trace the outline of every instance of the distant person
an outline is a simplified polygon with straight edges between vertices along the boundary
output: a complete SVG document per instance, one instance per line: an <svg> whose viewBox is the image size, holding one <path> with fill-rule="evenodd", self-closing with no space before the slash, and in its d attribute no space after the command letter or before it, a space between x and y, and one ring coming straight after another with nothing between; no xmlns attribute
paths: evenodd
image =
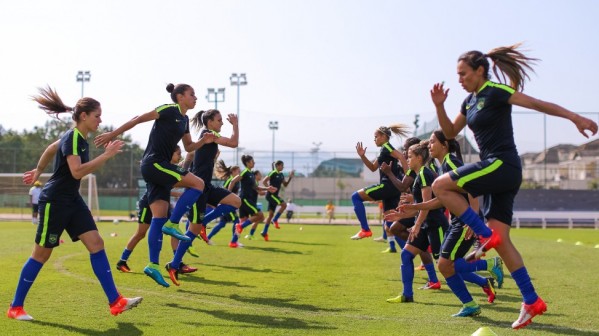
<svg viewBox="0 0 599 336"><path fill-rule="evenodd" d="M90 160L89 155L88 135L97 130L101 122L102 109L100 103L91 97L80 98L74 108L66 106L53 89L40 89L40 95L32 97L46 113L56 116L61 113L71 113L76 126L64 134L61 139L48 146L39 161L36 169L24 173L23 180L28 185L37 180L50 161L54 156L54 172L44 187L39 197L40 220L31 257L23 265L14 297L7 312L8 318L20 320L34 320L23 308L25 299L43 266L49 260L55 247L59 246L62 233L66 231L73 241L81 241L89 252L91 267L107 298L111 315L117 315L136 306L142 301L142 297L126 298L119 293L114 282L109 263L104 247L104 242L98 231L96 224L88 207L79 192L80 182L83 177L97 170L107 161L121 152L124 142L119 140L107 142L103 153ZM56 297L56 293L47 293L48 298ZM60 300L53 300L54 305L60 304Z"/></svg>
<svg viewBox="0 0 599 336"><path fill-rule="evenodd" d="M288 199L287 202L287 210L286 215L287 223L289 223L292 219L293 218L296 206L295 203L292 202L292 199Z"/></svg>
<svg viewBox="0 0 599 336"><path fill-rule="evenodd" d="M42 183L38 180L34 181L34 185L30 188L29 193L29 203L31 204L32 210L32 223L33 225L37 225L39 221L38 216L38 203L41 191L42 191Z"/></svg>
<svg viewBox="0 0 599 336"><path fill-rule="evenodd" d="M271 221L277 230L280 228L278 220L285 210L288 204L279 196L279 192L282 186L287 187L294 175L294 169L290 172L286 181L283 173L284 165L283 161L280 160L272 163L272 170L262 181L263 185L267 187L270 186L277 188L277 191L273 192L267 192L265 197L268 203L268 214L265 223L264 233L268 234L268 229ZM275 213L278 206L278 211Z"/></svg>
<svg viewBox="0 0 599 336"><path fill-rule="evenodd" d="M325 209L326 215L328 219L329 225L335 218L335 206L331 200L330 199L326 205L325 204Z"/></svg>
<svg viewBox="0 0 599 336"><path fill-rule="evenodd" d="M521 53L519 49L520 43L512 46L496 48L486 53L478 51L469 51L458 57L457 72L460 84L469 94L463 102L459 113L451 122L444 107L448 94L442 83L435 84L430 92L432 101L435 106L438 121L445 136L450 139L455 137L468 125L473 133L480 151L481 161L465 165L440 176L433 185L434 194L450 212L459 216L460 220L482 238L482 242L474 257L480 256L489 249L495 248L509 270L523 297L520 314L517 320L512 323L512 328L518 329L530 324L535 316L542 314L547 310L547 305L537 294L522 258L510 238L514 199L522 183L522 168L515 142L511 115L513 104L570 120L586 138L586 131L596 135L598 127L595 122L558 105L533 98L522 93L525 79L529 78L527 71L532 70L531 66L536 60ZM462 195L464 191L475 197L484 194L484 216L487 220L487 226ZM493 63L492 69L497 78L510 81L509 85L490 81L490 59Z"/></svg>

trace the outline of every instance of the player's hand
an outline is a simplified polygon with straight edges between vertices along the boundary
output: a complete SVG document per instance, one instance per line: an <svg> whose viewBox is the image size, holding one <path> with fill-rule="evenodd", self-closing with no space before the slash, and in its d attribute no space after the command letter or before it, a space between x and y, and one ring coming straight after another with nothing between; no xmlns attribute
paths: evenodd
<svg viewBox="0 0 599 336"><path fill-rule="evenodd" d="M449 89L445 90L444 87L444 83L438 83L434 84L433 88L430 92L431 96L431 98L435 106L438 106L443 105L448 96Z"/></svg>
<svg viewBox="0 0 599 336"><path fill-rule="evenodd" d="M233 114L228 114L227 119L227 121L233 125L237 125L238 123L238 119L237 115Z"/></svg>
<svg viewBox="0 0 599 336"><path fill-rule="evenodd" d="M404 218L403 214L401 212L393 210L391 210L386 214L384 216L385 221L396 221Z"/></svg>
<svg viewBox="0 0 599 336"><path fill-rule="evenodd" d="M279 189L273 186L269 186L268 188L267 186L267 191L271 193L273 193L277 191Z"/></svg>
<svg viewBox="0 0 599 336"><path fill-rule="evenodd" d="M385 162L383 162L380 167L379 169L384 173L387 175L393 174L392 173L391 166Z"/></svg>
<svg viewBox="0 0 599 336"><path fill-rule="evenodd" d="M420 231L420 225L415 225L411 228L409 236L409 241L412 242L416 239Z"/></svg>
<svg viewBox="0 0 599 336"><path fill-rule="evenodd" d="M24 184L29 185L33 184L38 178L39 178L40 174L37 170L38 169L34 169L23 173L23 175L22 180Z"/></svg>
<svg viewBox="0 0 599 336"><path fill-rule="evenodd" d="M199 142L203 145L207 144L212 143L216 140L217 136L211 132L205 132L199 140Z"/></svg>
<svg viewBox="0 0 599 336"><path fill-rule="evenodd" d="M414 201L413 195L409 193L402 193L400 197L400 203L402 204L406 204L413 203Z"/></svg>
<svg viewBox="0 0 599 336"><path fill-rule="evenodd" d="M124 145L124 141L118 140L114 140L116 141L111 141L106 144L105 153L110 156L108 157L113 157L117 154L122 152L122 148Z"/></svg>
<svg viewBox="0 0 599 336"><path fill-rule="evenodd" d="M586 131L590 131L591 135L595 135L597 133L598 129L598 124L593 121L587 118L577 114L576 115L572 120L578 129L581 134L587 138L589 138L589 135L587 135Z"/></svg>
<svg viewBox="0 0 599 336"><path fill-rule="evenodd" d="M357 153L360 157L364 156L366 151L367 147L363 147L363 146L362 142L358 142L356 145L356 149Z"/></svg>
<svg viewBox="0 0 599 336"><path fill-rule="evenodd" d="M97 148L105 145L114 138L112 132L106 132L99 135L97 135L94 139L94 144L96 147Z"/></svg>

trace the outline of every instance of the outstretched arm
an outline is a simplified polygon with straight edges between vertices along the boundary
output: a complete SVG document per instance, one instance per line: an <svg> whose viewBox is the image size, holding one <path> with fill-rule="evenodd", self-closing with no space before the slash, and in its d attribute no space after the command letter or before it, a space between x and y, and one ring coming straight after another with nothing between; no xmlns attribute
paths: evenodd
<svg viewBox="0 0 599 336"><path fill-rule="evenodd" d="M442 83L436 83L430 92L432 101L434 103L439 124L444 134L448 139L452 139L456 137L459 133L466 125L466 118L460 113L455 119L453 123L448 116L444 106L444 103L448 95L449 89L445 90Z"/></svg>
<svg viewBox="0 0 599 336"><path fill-rule="evenodd" d="M95 147L100 147L115 139L115 138L139 124L149 121L159 119L159 113L154 110L151 111L146 113L135 117L125 123L118 128L112 131L101 134L95 137L94 141Z"/></svg>
<svg viewBox="0 0 599 336"><path fill-rule="evenodd" d="M58 151L60 140L58 140L48 146L42 154L35 169L28 171L23 174L23 182L28 185L32 184L36 181L46 168L49 163Z"/></svg>
<svg viewBox="0 0 599 336"><path fill-rule="evenodd" d="M116 140L107 143L106 147L105 152L98 156L92 160L83 164L81 162L81 157L77 155L67 155L67 161L70 171L72 175L75 179L80 179L96 170L101 167L104 163L114 156L122 151L121 149L124 144L124 142L120 140Z"/></svg>
<svg viewBox="0 0 599 336"><path fill-rule="evenodd" d="M356 150L363 163L373 172L377 169L378 169L378 161L374 160L372 162L365 156L366 148L368 147L363 147L363 146L362 142L358 142L356 145Z"/></svg>
<svg viewBox="0 0 599 336"><path fill-rule="evenodd" d="M287 187L291 180L294 176L294 170L292 170L289 175L287 180L282 182L285 187Z"/></svg>

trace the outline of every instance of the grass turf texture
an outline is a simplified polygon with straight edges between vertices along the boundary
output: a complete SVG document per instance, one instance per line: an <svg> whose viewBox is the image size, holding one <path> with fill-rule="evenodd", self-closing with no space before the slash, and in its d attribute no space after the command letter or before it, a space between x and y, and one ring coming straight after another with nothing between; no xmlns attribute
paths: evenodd
<svg viewBox="0 0 599 336"><path fill-rule="evenodd" d="M179 335L320 335L364 334L373 335L469 335L484 325L499 335L513 334L510 325L518 316L521 300L520 293L509 275L494 304L488 304L481 289L469 284L469 289L482 308L481 316L474 318L451 318L460 308L460 304L444 283L441 291L415 291L415 303L391 304L384 300L400 293L399 254L380 254L387 245L369 240L353 241L348 238L358 230L357 226L302 225L282 224L281 230L271 229L269 242L264 242L257 231L255 240L240 239L247 247L242 249L229 249L230 224L215 237L216 246L208 246L202 241L193 242L202 255L199 259L186 255L184 261L201 269L197 273L180 276L181 287L161 288L142 273L147 261L147 242L142 240L128 262L134 273L122 274L113 268L137 223L122 222L118 225L103 222L99 225L119 290L126 296L144 296L144 302L138 307L117 317L110 316L105 296L91 270L88 254L81 243L73 243L63 234L66 243L56 250L39 275L26 300L25 308L37 321L25 322L0 318L0 328L2 335L163 335L170 332ZM517 333L521 335L594 335L599 333L599 291L597 286L599 254L599 230L539 229L512 230L513 240L523 255L535 286L548 305L548 312L534 319L534 323ZM12 299L21 267L30 254L35 227L27 222L0 222L0 266L3 271L0 300L6 309ZM165 238L161 266L172 258L172 254ZM416 270L415 289L426 282L426 273ZM116 232L119 236L111 237L110 232ZM584 246L574 246L579 240ZM377 226L375 236L381 231Z"/></svg>

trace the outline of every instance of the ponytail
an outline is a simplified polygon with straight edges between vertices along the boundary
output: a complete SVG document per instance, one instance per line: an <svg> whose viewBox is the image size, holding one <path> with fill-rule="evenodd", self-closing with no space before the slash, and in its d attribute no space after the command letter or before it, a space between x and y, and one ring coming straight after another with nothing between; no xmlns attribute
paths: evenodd
<svg viewBox="0 0 599 336"><path fill-rule="evenodd" d="M46 88L38 88L39 94L30 98L39 104L39 108L43 110L46 114L51 115L57 118L60 113L72 113L72 118L75 122L79 122L81 114L84 113L88 114L100 107L100 103L96 100L92 98L86 97L79 99L74 108L67 106L62 100L56 91L47 86Z"/></svg>
<svg viewBox="0 0 599 336"><path fill-rule="evenodd" d="M190 121L192 127L196 129L196 131L198 131L203 127L207 125L208 120L213 120L216 115L221 113L218 110L214 109L210 109L206 111L202 110L198 112L194 115Z"/></svg>
<svg viewBox="0 0 599 336"><path fill-rule="evenodd" d="M435 130L433 133L435 137L436 137L438 141L448 148L448 152L453 154L461 161L463 161L460 145L458 141L454 139L447 139L445 135L442 130Z"/></svg>
<svg viewBox="0 0 599 336"><path fill-rule="evenodd" d="M394 134L400 137L406 137L410 134L409 130L409 126L402 124L393 124L389 126L382 126L377 129L377 131L385 135L390 138L392 134Z"/></svg>
<svg viewBox="0 0 599 336"><path fill-rule="evenodd" d="M217 163L215 167L216 176L220 179L225 180L229 178L232 174L232 171L239 168L239 167L234 165L229 167L227 167L225 163L222 159L217 161Z"/></svg>

